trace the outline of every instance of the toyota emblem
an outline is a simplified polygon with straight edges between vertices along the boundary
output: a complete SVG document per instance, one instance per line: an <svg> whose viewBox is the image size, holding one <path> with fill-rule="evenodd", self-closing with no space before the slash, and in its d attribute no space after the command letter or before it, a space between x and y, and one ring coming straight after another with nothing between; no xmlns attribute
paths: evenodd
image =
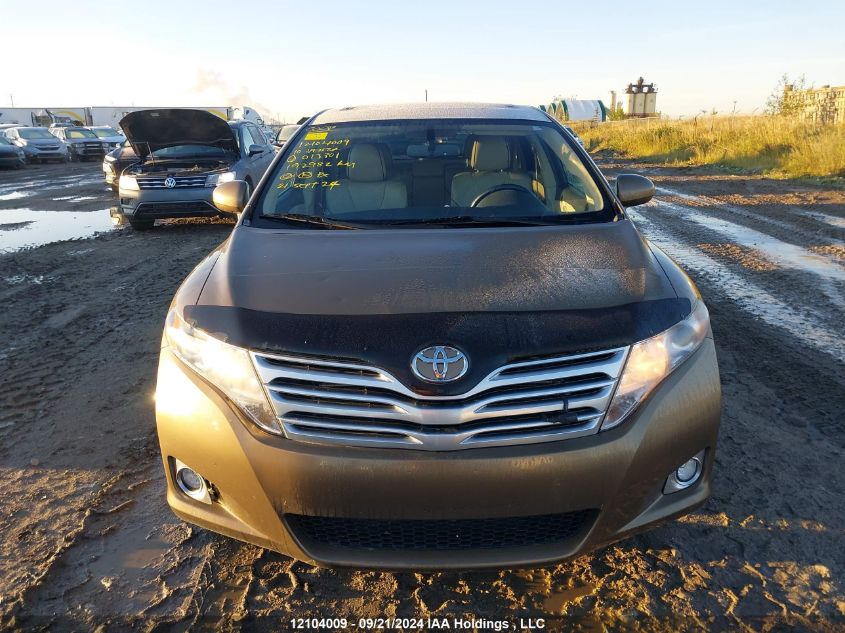
<svg viewBox="0 0 845 633"><path fill-rule="evenodd" d="M164 181L164 183L165 187L169 188L173 188L176 186L176 182L175 178L171 177L167 177Z"/></svg>
<svg viewBox="0 0 845 633"><path fill-rule="evenodd" d="M411 367L414 374L419 378L427 382L441 383L454 381L465 375L469 366L468 360L465 354L456 348L449 346L431 346L420 351L412 359Z"/></svg>

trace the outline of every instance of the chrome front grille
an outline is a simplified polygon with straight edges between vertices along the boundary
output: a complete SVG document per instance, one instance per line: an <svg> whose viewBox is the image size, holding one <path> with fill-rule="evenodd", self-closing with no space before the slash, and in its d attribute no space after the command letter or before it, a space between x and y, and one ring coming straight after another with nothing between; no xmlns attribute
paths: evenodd
<svg viewBox="0 0 845 633"><path fill-rule="evenodd" d="M494 446L536 443L596 434L608 406L628 351L626 347L606 351L532 360L508 364L494 371L465 393L454 396L426 396L414 392L384 370L368 365L320 358L252 353L253 361L285 433L289 439L315 443L444 451Z"/></svg>
<svg viewBox="0 0 845 633"><path fill-rule="evenodd" d="M174 177L175 186L171 188L198 188L205 187L206 179L206 174L199 176L194 176ZM165 183L166 177L138 177L137 182L140 189L167 189Z"/></svg>

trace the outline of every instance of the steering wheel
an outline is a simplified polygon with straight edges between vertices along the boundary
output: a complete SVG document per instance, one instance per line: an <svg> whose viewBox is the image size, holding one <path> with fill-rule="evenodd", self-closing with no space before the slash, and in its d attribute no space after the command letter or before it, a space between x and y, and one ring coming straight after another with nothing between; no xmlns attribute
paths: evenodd
<svg viewBox="0 0 845 633"><path fill-rule="evenodd" d="M494 186L479 194L470 204L470 208L485 207L508 206L517 206L525 203L524 197L529 196L533 202L535 201L539 202L533 192L521 185L508 183Z"/></svg>

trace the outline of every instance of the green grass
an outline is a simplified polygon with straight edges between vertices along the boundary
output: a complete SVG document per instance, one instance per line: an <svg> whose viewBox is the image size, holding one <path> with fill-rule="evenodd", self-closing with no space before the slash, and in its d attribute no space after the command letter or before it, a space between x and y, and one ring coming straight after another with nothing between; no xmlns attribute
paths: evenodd
<svg viewBox="0 0 845 633"><path fill-rule="evenodd" d="M609 150L630 158L640 158L670 165L713 165L746 172L789 178L845 178L845 125L821 125L775 116L701 116L696 120L639 119L604 123L592 126L588 123L577 123L572 126L582 138L590 151Z"/></svg>

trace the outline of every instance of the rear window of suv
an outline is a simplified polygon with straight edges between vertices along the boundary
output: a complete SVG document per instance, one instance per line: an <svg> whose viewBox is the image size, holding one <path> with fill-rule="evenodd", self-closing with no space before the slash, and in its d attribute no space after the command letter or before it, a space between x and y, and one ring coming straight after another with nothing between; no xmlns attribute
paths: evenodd
<svg viewBox="0 0 845 633"><path fill-rule="evenodd" d="M354 123L309 126L286 149L257 205L258 215L267 219L309 216L335 221L388 226L495 218L531 221L537 224L608 220L616 216L588 167L583 163L571 140L556 124L520 121L462 120L437 119Z"/></svg>

